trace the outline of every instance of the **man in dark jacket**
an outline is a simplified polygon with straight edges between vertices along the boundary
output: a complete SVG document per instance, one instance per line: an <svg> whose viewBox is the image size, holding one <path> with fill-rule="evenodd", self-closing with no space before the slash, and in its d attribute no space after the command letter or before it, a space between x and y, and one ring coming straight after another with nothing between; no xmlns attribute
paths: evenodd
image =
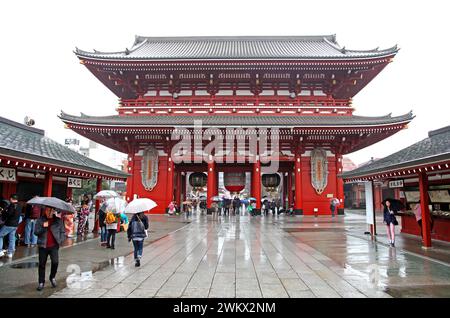
<svg viewBox="0 0 450 318"><path fill-rule="evenodd" d="M15 249L15 236L17 228L19 224L20 214L21 216L21 210L18 204L18 198L17 194L13 194L10 198L10 203L3 213L2 212L2 217L4 221L4 226L0 230L0 257L4 257L3 246L3 238L8 235L9 244L8 245L8 251L7 256L12 259Z"/></svg>
<svg viewBox="0 0 450 318"><path fill-rule="evenodd" d="M45 270L48 256L50 255L51 261L51 272L49 277L52 287L57 287L55 278L57 271L59 260L59 247L66 239L64 224L60 217L56 217L56 211L47 207L44 215L37 220L35 225L34 232L38 237L39 255L39 267L38 271L39 279L39 284L37 290L40 291L44 288L45 278Z"/></svg>
<svg viewBox="0 0 450 318"><path fill-rule="evenodd" d="M240 204L240 200L239 197L235 196L233 200L233 211L234 215L238 215L240 212L239 213L241 202Z"/></svg>

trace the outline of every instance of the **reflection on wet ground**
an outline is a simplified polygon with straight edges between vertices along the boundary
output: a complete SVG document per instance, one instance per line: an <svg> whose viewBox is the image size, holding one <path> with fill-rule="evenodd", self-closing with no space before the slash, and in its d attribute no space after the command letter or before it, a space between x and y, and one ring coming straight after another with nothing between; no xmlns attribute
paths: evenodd
<svg viewBox="0 0 450 318"><path fill-rule="evenodd" d="M365 226L363 217L357 215L347 214L343 219L342 223L345 227L346 232L336 235L335 231L319 238L308 230L306 225L297 231L291 233L297 240L326 255L342 266L369 276L370 280L391 296L396 297L446 297L450 292L450 267L448 254L442 255L439 251L447 252L450 247L447 243L434 243L438 247L433 251L428 252L420 250L420 242L415 238L402 234L397 236L396 248L389 247L385 233L385 229L382 224L378 224L378 234L375 241L371 241L369 236L363 234ZM329 223L322 219L320 226L327 226L336 227L336 223L329 221ZM439 252L439 256L435 258L429 256L436 256Z"/></svg>
<svg viewBox="0 0 450 318"><path fill-rule="evenodd" d="M379 230L378 242L370 240L370 236L363 235L367 229L364 216L352 214L338 217L262 217L236 216L224 217L214 220L209 216L195 216L191 224L146 247L141 268L135 268L131 257L100 263L102 269L93 274L90 283L82 288L65 288L51 297L351 297L443 297L450 289L450 264L432 258L433 254L428 251L421 254L410 251L406 248L415 242L407 236L400 235L397 242L398 248L391 248L386 244L382 226ZM440 245L440 249L446 250L446 245Z"/></svg>
<svg viewBox="0 0 450 318"><path fill-rule="evenodd" d="M17 251L13 260L6 258L0 259L0 298L9 297L47 297L60 290L66 288L66 280L70 281L70 277L76 273L87 277L98 271L111 266L116 269L122 268L126 259L132 251L132 245L127 240L124 232L117 234L115 251L100 246L98 237L93 235L89 235L86 240L81 240L76 244L63 246L60 250L60 262L57 275L58 285L56 289L46 287L43 292L36 292L37 280L37 248L20 247ZM176 218L172 218L162 215L152 215L150 218L151 227L150 238L144 243L147 245L186 225L185 221L180 217ZM47 263L47 275L50 268L50 260Z"/></svg>

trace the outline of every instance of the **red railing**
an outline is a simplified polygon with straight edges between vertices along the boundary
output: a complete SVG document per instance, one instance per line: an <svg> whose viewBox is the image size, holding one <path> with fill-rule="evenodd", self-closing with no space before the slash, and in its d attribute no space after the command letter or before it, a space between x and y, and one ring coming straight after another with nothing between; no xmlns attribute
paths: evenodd
<svg viewBox="0 0 450 318"><path fill-rule="evenodd" d="M182 96L175 98L168 96L156 96L154 97L146 97L139 99L125 100L121 100L119 104L119 108L150 107L174 107L178 106L182 107L199 106L203 106L207 107L212 106L269 106L312 107L323 106L328 107L351 107L351 100L345 99L336 99L324 97L304 97L304 96L293 98L286 96L215 96L211 97L197 96Z"/></svg>

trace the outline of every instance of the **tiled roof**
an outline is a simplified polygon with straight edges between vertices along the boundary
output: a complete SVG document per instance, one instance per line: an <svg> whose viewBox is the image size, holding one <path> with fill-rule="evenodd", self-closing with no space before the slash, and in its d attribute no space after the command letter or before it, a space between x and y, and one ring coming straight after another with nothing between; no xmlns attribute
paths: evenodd
<svg viewBox="0 0 450 318"><path fill-rule="evenodd" d="M44 136L44 131L36 128L26 126L10 120L0 117L0 155L9 156L42 163L56 165L69 168L82 170L91 173L95 173L111 177L127 178L127 174L91 159L78 153L51 139Z"/></svg>
<svg viewBox="0 0 450 318"><path fill-rule="evenodd" d="M398 50L397 46L383 50L376 49L368 50L348 50L337 43L335 35L326 36L260 36L218 37L149 37L137 36L132 48L117 52L100 52L95 50L91 52L84 51L77 48L75 52L79 57L112 60L170 60L227 59L350 59L383 57L395 54Z"/></svg>
<svg viewBox="0 0 450 318"><path fill-rule="evenodd" d="M349 179L363 177L373 174L405 168L407 168L430 163L446 161L450 160L450 126L448 126L437 130L429 132L429 137L391 155L368 164L356 169L343 174L343 179Z"/></svg>
<svg viewBox="0 0 450 318"><path fill-rule="evenodd" d="M389 115L378 117L350 116L318 116L286 115L270 116L266 115L244 116L219 115L209 116L204 116L200 115L192 116L168 115L164 116L121 116L117 115L109 116L90 116L82 114L81 116L74 116L62 112L60 117L64 122L70 123L99 126L124 126L135 127L139 126L156 127L192 126L195 120L201 121L202 126L246 126L293 127L335 127L378 126L405 123L411 121L414 117L411 112L404 115L393 117Z"/></svg>

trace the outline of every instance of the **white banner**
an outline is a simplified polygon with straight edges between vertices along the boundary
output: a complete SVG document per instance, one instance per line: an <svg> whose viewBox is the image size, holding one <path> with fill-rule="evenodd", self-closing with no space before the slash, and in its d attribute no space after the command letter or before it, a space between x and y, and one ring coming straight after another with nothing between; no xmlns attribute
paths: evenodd
<svg viewBox="0 0 450 318"><path fill-rule="evenodd" d="M67 187L72 188L82 188L82 179L69 177L68 176Z"/></svg>
<svg viewBox="0 0 450 318"><path fill-rule="evenodd" d="M16 170L13 168L8 168L0 167L0 181L4 181L15 182L16 180Z"/></svg>
<svg viewBox="0 0 450 318"><path fill-rule="evenodd" d="M374 224L374 220L373 197L373 186L371 181L366 181L365 183L364 181L365 187L365 191L366 211L366 223L369 224Z"/></svg>

